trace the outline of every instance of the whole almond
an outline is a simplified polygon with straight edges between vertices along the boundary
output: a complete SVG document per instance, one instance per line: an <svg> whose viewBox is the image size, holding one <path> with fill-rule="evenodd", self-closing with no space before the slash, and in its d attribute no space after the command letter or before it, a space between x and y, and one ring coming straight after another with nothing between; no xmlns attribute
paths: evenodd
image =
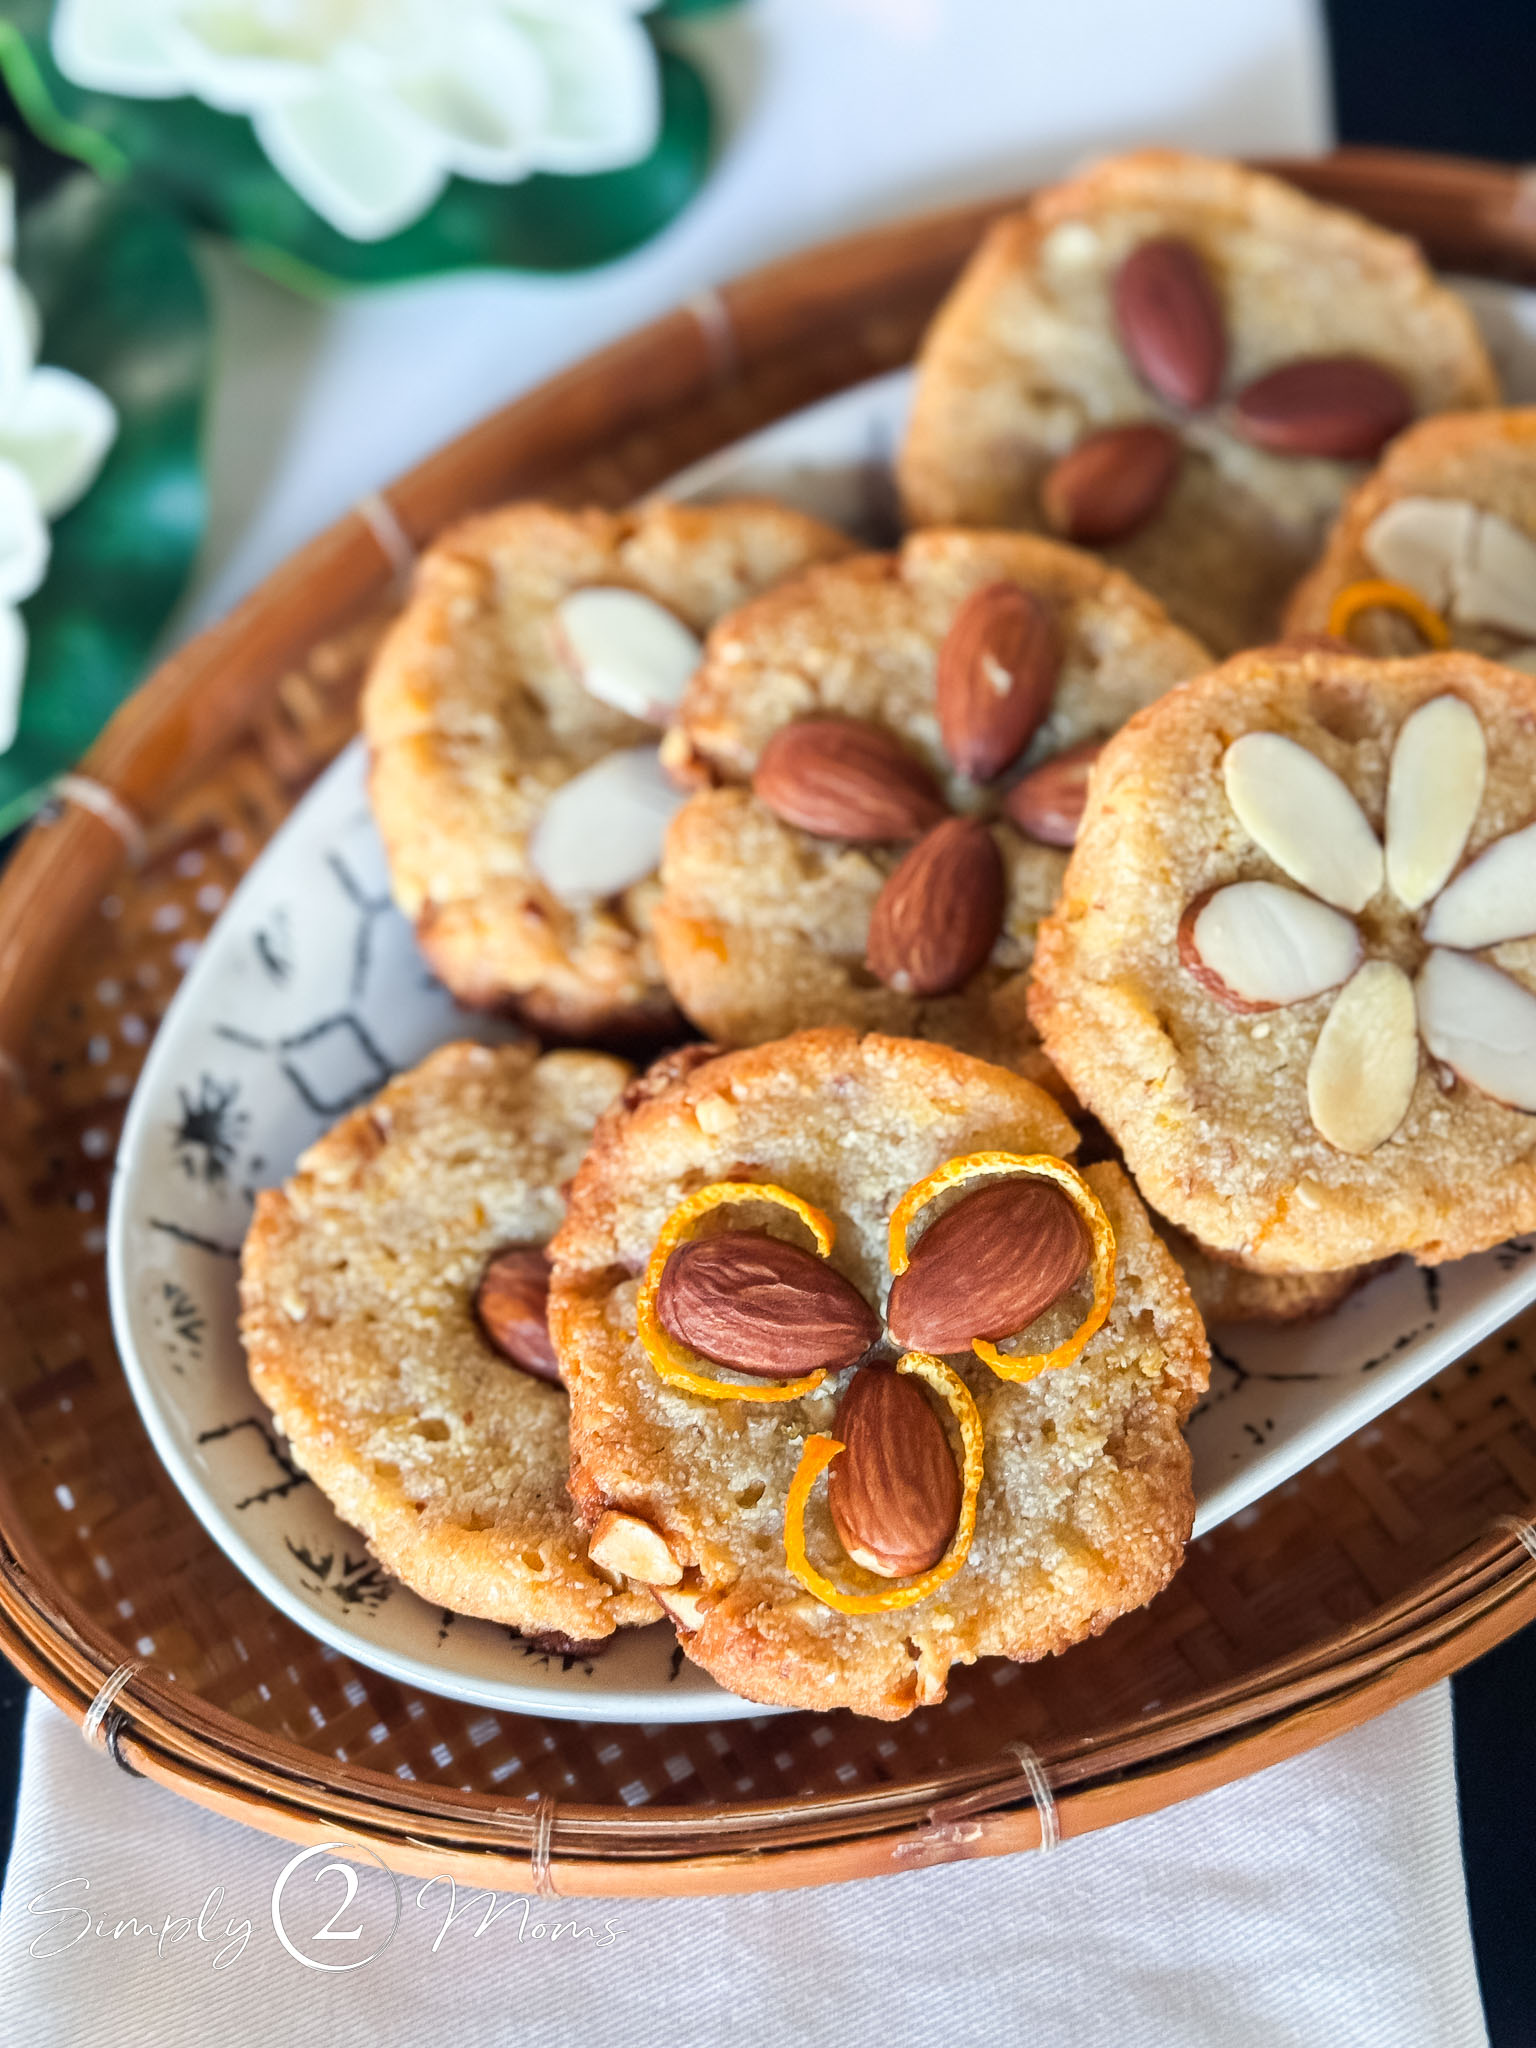
<svg viewBox="0 0 1536 2048"><path fill-rule="evenodd" d="M1090 434L1049 469L1042 485L1042 506L1047 523L1066 539L1095 547L1123 538L1143 526L1157 511L1174 483L1183 456L1180 438L1167 427L1149 422L1110 428Z"/></svg>
<svg viewBox="0 0 1536 2048"><path fill-rule="evenodd" d="M1123 261L1115 281L1114 306L1121 342L1142 380L1159 396L1174 406L1193 411L1212 402L1219 389L1227 351L1222 312L1211 276L1199 251L1178 237L1160 237L1144 242Z"/></svg>
<svg viewBox="0 0 1536 2048"><path fill-rule="evenodd" d="M1007 887L1000 855L987 827L971 819L950 819L932 829L900 862L875 900L867 943L866 966L880 980L897 992L931 997L955 990L985 963L1002 927Z"/></svg>
<svg viewBox="0 0 1536 2048"><path fill-rule="evenodd" d="M838 1535L850 1558L882 1577L905 1577L928 1570L944 1555L958 1522L963 1492L955 1459L941 1421L913 1378L881 1364L864 1366L852 1380L838 1408L833 1430L845 1447L828 1468L828 1507Z"/></svg>
<svg viewBox="0 0 1536 2048"><path fill-rule="evenodd" d="M1061 848L1074 847L1084 811L1092 767L1103 749L1104 741L1096 739L1080 743L1043 763L1006 791L1002 810L1027 836L1041 844Z"/></svg>
<svg viewBox="0 0 1536 2048"><path fill-rule="evenodd" d="M1254 445L1274 453L1346 460L1371 458L1412 419L1413 398L1396 374L1371 359L1353 356L1299 358L1256 379L1237 394L1233 408L1236 431Z"/></svg>
<svg viewBox="0 0 1536 2048"><path fill-rule="evenodd" d="M857 719L831 717L794 721L774 734L763 751L752 785L760 801L781 820L819 836L869 842L913 839L945 815L946 805L927 769L882 727Z"/></svg>
<svg viewBox="0 0 1536 2048"><path fill-rule="evenodd" d="M474 1297L474 1310L483 1333L501 1355L534 1377L560 1383L559 1366L548 1328L549 1261L542 1246L504 1248L488 1262Z"/></svg>
<svg viewBox="0 0 1536 2048"><path fill-rule="evenodd" d="M975 590L957 610L938 654L936 688L937 710L945 750L956 769L978 783L996 776L1023 751L1050 708L1061 660L1053 616L1037 597L1013 584L998 582Z"/></svg>
<svg viewBox="0 0 1536 2048"><path fill-rule="evenodd" d="M955 1203L923 1232L906 1270L892 1284L886 1316L891 1333L900 1346L944 1353L962 1351L976 1338L993 1341L1021 1332L1077 1282L1087 1267L1090 1251L1087 1233L1072 1203L1059 1187L1045 1179L1015 1178L995 1183Z"/></svg>
<svg viewBox="0 0 1536 2048"><path fill-rule="evenodd" d="M746 1232L729 1232L683 1244L667 1259L655 1305L660 1322L673 1337L708 1359L739 1372L766 1379L790 1379L818 1369L838 1370L861 1359L881 1335L880 1318L849 1281L809 1251L782 1240Z"/></svg>

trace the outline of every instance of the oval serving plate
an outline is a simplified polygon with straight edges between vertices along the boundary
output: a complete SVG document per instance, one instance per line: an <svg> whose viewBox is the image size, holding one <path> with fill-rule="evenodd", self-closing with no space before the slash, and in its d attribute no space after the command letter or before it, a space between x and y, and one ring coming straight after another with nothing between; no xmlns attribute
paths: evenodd
<svg viewBox="0 0 1536 2048"><path fill-rule="evenodd" d="M386 1574L290 1459L247 1378L237 1331L237 1257L256 1189L285 1179L301 1152L341 1115L448 1038L498 1036L496 1024L457 1007L426 969L408 925L390 903L384 858L366 806L364 750L354 741L293 812L225 909L162 1021L125 1122L109 1219L109 1281L115 1332L132 1392L158 1453L210 1535L269 1599L299 1625L360 1662L422 1688L493 1708L571 1719L662 1723L754 1717L769 1710L725 1692L683 1658L667 1625L620 1633L599 1659L584 1660L542 1653L500 1627L433 1608ZM1201 1535L1290 1478L1536 1299L1536 1241L1521 1240L1426 1274L1401 1261L1324 1318L1298 1327L1215 1332L1211 1391L1190 1425ZM902 371L834 396L710 458L674 479L671 496L770 491L882 544L894 530L890 459L900 433L911 379ZM1536 294L1475 282L1465 287L1513 399L1536 397Z"/></svg>

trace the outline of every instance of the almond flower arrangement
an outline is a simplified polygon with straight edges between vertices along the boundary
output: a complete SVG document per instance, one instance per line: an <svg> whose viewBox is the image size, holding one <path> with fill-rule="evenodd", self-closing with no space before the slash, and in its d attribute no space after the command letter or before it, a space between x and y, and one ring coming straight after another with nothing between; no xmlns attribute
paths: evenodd
<svg viewBox="0 0 1536 2048"><path fill-rule="evenodd" d="M1480 806L1486 774L1486 741L1478 716L1461 698L1446 694L1419 707L1401 726L1390 762L1383 845L1345 782L1299 742L1276 732L1248 732L1227 748L1222 765L1227 801L1250 838L1299 888L1264 880L1242 880L1206 892L1187 907L1179 924L1179 954L1194 978L1233 1009L1256 1011L1285 1007L1337 989L1311 1055L1307 1079L1309 1114L1322 1137L1343 1152L1365 1157L1387 1141L1405 1117L1418 1075L1420 1037L1431 1057L1468 1085L1513 1108L1536 1113L1536 996L1479 953L1536 934L1536 824L1505 834L1457 872ZM1384 888L1403 910L1420 914L1419 933L1428 950L1413 980L1393 961L1368 958L1357 917Z"/></svg>

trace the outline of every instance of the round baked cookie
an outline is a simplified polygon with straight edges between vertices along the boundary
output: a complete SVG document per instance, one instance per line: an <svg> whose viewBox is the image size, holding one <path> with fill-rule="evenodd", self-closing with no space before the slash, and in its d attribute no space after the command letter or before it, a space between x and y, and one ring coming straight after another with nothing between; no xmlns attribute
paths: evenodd
<svg viewBox="0 0 1536 2048"><path fill-rule="evenodd" d="M1151 149L1104 162L994 224L939 313L923 346L899 482L911 522L1056 530L1098 546L1163 600L1173 615L1221 653L1272 639L1285 600L1362 465L1409 416L1494 403L1497 378L1467 309L1435 280L1412 243L1235 163ZM1139 432L1086 446L1089 436L1127 427Z"/></svg>
<svg viewBox="0 0 1536 2048"><path fill-rule="evenodd" d="M689 801L669 827L654 932L665 976L680 1005L712 1039L751 1044L822 1023L940 1040L1050 1082L1025 1012L1025 980L1037 923L1055 901L1072 828L1051 788L1081 791L1087 764L1073 751L1100 741L1136 709L1209 664L1207 653L1130 580L1076 549L1024 535L932 531L909 538L900 551L818 566L733 614L715 629L667 745L682 771L717 783ZM900 883L947 812L982 821L980 878L958 872L931 878L916 913L928 936L962 941L953 958L910 966L911 930L879 937ZM871 729L907 780L888 821L870 824L845 777L827 777ZM958 770L960 757L986 772L980 781ZM1006 711L1018 715L994 734L990 724Z"/></svg>
<svg viewBox="0 0 1536 2048"><path fill-rule="evenodd" d="M474 1305L488 1261L507 1246L543 1246L563 1215L562 1187L575 1172L597 1120L627 1083L628 1066L601 1054L459 1043L443 1047L310 1147L285 1187L261 1192L241 1260L241 1324L252 1382L305 1470L390 1572L431 1603L505 1624L553 1647L596 1646L617 1627L659 1618L649 1593L594 1570L568 1498L568 1401L560 1385L524 1370L486 1341Z"/></svg>
<svg viewBox="0 0 1536 2048"><path fill-rule="evenodd" d="M1422 422L1393 441L1379 465L1346 500L1321 559L1294 592L1284 623L1292 635L1338 630L1365 653L1411 655L1426 651L1431 636L1536 673L1536 406L1446 415ZM1384 581L1418 599L1437 616L1426 620L1379 586Z"/></svg>
<svg viewBox="0 0 1536 2048"><path fill-rule="evenodd" d="M649 937L661 829L676 801L651 752L700 637L718 617L807 563L847 551L849 542L821 523L770 501L743 500L702 508L651 502L623 514L519 503L470 519L443 536L418 563L411 599L380 647L362 697L362 722L371 753L371 795L397 898L437 973L463 1003L513 1009L541 1030L566 1037L655 1037L676 1023ZM569 602L593 590L621 594L615 606L576 620Z"/></svg>
<svg viewBox="0 0 1536 2048"><path fill-rule="evenodd" d="M1240 656L1139 714L1102 754L1059 906L1040 934L1030 1006L1050 1058L1115 1139L1149 1203L1209 1247L1267 1271L1330 1270L1408 1253L1429 1264L1484 1248L1536 1223L1536 839L1529 826L1536 771L1536 680L1460 651L1392 662L1322 651L1267 649Z"/></svg>
<svg viewBox="0 0 1536 2048"><path fill-rule="evenodd" d="M1310 1320L1330 1312L1373 1275L1374 1268L1352 1267L1330 1272L1269 1273L1256 1271L1227 1257L1220 1257L1183 1232L1154 1217L1154 1227L1180 1267L1200 1315L1208 1328L1250 1323L1273 1324Z"/></svg>
<svg viewBox="0 0 1536 2048"><path fill-rule="evenodd" d="M1076 1142L1061 1109L1025 1079L931 1043L824 1029L719 1057L602 1124L555 1244L550 1316L572 1397L572 1492L598 1552L645 1559L689 1655L730 1688L768 1704L898 1717L943 1697L950 1667L988 1654L1030 1660L1068 1647L1159 1592L1179 1565L1194 1513L1183 1421L1208 1379L1208 1349L1188 1291L1123 1172L1109 1164L1088 1168L1086 1183L1107 1220L1114 1303L1078 1355L1022 1381L998 1376L955 1328L921 1327L947 1347L927 1385L890 1371L888 1230L902 1197L939 1168L980 1152L1060 1159ZM737 1333L693 1362L730 1391L721 1399L663 1379L638 1333L648 1300L662 1319L684 1313L665 1231L690 1196L689 1258L777 1257L811 1267L815 1301L733 1284L714 1299ZM927 1233L951 1226L937 1274L969 1330L999 1286L1034 1285L1051 1261L1046 1230L976 1258L966 1204L991 1200L997 1187L957 1183L915 1216L909 1275L936 1276ZM866 1462L812 1484L804 1519L808 1569L791 1568L796 1475L825 1431L848 1430L854 1388L920 1403L885 1450L883 1490ZM903 1489L919 1470L950 1482L949 1514L963 1513L959 1422L969 1393L981 1466L974 1539L956 1571L951 1520L932 1528ZM1015 1337L992 1325L1003 1360L1067 1342L1083 1329L1091 1278L1072 1283ZM779 1373L834 1355L820 1331L851 1305L831 1372L810 1389L725 1370L754 1338ZM827 1504L837 1484L856 1533L892 1494L905 1500L867 1539L884 1572L854 1564ZM826 1262L817 1262L785 1197L813 1205L836 1233ZM1028 1174L1002 1183L1048 1200L1074 1231L1067 1198ZM708 1207L720 1181L774 1186L778 1203L737 1190L728 1206ZM850 1614L833 1603L848 1595L910 1603ZM910 1293L896 1309L910 1335L923 1303ZM931 1538L927 1559L907 1555L921 1532ZM686 1269L698 1314L699 1263Z"/></svg>

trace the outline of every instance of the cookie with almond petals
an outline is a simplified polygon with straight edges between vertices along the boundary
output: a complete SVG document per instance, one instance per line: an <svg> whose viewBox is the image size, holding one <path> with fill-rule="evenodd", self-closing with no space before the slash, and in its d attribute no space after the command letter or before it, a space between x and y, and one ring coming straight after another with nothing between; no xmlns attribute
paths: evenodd
<svg viewBox="0 0 1536 2048"><path fill-rule="evenodd" d="M899 464L902 495L912 522L1046 530L1100 550L1160 598L1173 616L1221 654L1274 638L1287 592L1315 556L1342 499L1391 437L1417 416L1496 403L1497 377L1467 307L1434 277L1414 243L1240 164L1154 148L1103 161L994 224L936 317L920 353L910 426Z"/></svg>
<svg viewBox="0 0 1536 2048"><path fill-rule="evenodd" d="M1330 1271L1409 1253L1426 1265L1464 1255L1536 1226L1536 1015L1536 679L1456 650L1400 661L1274 647L1238 657L1140 713L1102 754L1060 901L1039 939L1029 1006L1050 1058L1116 1142L1149 1203L1204 1245L1265 1272Z"/></svg>
<svg viewBox="0 0 1536 2048"><path fill-rule="evenodd" d="M1321 559L1293 594L1284 623L1290 634L1336 633L1369 654L1413 655L1445 642L1536 673L1536 406L1452 414L1423 422L1398 437L1377 467L1346 500Z"/></svg>
<svg viewBox="0 0 1536 2048"><path fill-rule="evenodd" d="M809 563L848 551L849 542L819 521L769 501L742 500L702 508L651 502L632 512L574 511L536 503L510 505L466 521L443 536L418 563L411 597L377 653L361 702L373 807L388 856L394 893L437 973L462 1003L515 1010L537 1028L566 1038L655 1039L678 1025L649 936L662 834L681 798L657 762L657 743L698 657L702 636L719 616Z"/></svg>

